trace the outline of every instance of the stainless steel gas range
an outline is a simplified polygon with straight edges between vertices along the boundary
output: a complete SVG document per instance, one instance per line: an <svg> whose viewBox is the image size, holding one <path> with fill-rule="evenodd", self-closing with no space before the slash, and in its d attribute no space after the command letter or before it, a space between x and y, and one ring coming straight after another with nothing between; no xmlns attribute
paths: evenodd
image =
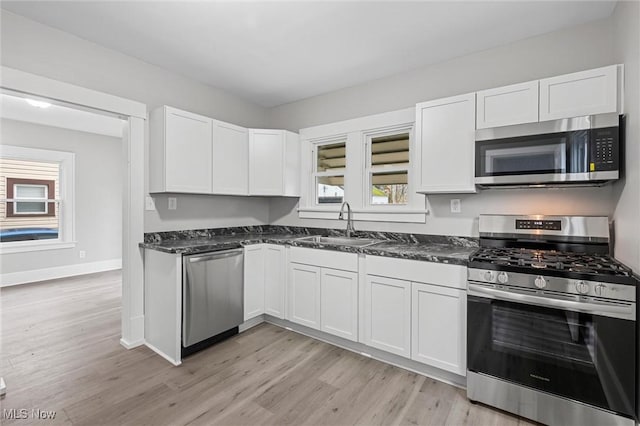
<svg viewBox="0 0 640 426"><path fill-rule="evenodd" d="M636 369L637 339L636 318L637 282L630 270L610 257L609 221L606 217L550 216L511 216L481 215L479 224L480 249L471 256L468 270L467 357L467 395L471 401L484 403L544 423L554 425L635 425L637 376Z"/></svg>

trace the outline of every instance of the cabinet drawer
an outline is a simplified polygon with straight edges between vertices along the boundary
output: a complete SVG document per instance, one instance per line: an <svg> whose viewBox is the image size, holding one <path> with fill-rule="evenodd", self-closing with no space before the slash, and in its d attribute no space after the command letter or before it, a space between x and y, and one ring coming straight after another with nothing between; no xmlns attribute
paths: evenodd
<svg viewBox="0 0 640 426"><path fill-rule="evenodd" d="M289 255L289 261L292 262L349 271L357 272L358 268L358 255L353 253L345 253L328 250L303 248L299 247L291 247Z"/></svg>
<svg viewBox="0 0 640 426"><path fill-rule="evenodd" d="M374 256L366 256L365 266L366 270L366 274L388 277L403 280L427 283L443 286L462 289L466 289L467 269L465 266L447 264L403 259Z"/></svg>

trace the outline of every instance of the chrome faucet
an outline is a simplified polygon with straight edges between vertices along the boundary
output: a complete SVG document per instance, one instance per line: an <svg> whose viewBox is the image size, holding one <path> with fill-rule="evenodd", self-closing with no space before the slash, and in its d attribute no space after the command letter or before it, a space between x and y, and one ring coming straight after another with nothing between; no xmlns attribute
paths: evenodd
<svg viewBox="0 0 640 426"><path fill-rule="evenodd" d="M355 231L352 221L352 213L351 208L348 202L343 202L341 206L341 207L338 219L343 221L344 217L344 214L343 216L345 204L347 208L347 220L346 235L349 239Z"/></svg>

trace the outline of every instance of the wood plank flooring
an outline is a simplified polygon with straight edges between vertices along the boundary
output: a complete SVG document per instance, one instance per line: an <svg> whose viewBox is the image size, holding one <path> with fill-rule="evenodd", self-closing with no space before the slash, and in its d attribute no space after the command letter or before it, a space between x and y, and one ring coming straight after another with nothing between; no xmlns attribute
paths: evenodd
<svg viewBox="0 0 640 426"><path fill-rule="evenodd" d="M1 321L1 345L0 372L7 384L7 395L1 400L2 424L123 425L528 425L526 421L481 405L472 405L467 401L464 390L388 365L272 325L263 324L186 359L181 367L174 367L145 347L128 350L119 345L121 276L116 271L3 289L0 293ZM56 412L54 420L31 419L33 409ZM28 419L20 420L6 418L11 409L28 409Z"/></svg>

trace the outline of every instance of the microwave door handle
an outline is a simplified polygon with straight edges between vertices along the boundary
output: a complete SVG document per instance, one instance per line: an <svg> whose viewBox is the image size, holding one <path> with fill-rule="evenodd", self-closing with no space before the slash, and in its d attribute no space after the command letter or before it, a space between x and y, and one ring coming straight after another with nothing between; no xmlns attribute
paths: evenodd
<svg viewBox="0 0 640 426"><path fill-rule="evenodd" d="M548 307L579 311L596 315L632 320L636 321L636 315L635 304L617 304L604 302L594 303L565 300L511 292L469 283L468 289L470 296L487 297L499 300L533 304Z"/></svg>

